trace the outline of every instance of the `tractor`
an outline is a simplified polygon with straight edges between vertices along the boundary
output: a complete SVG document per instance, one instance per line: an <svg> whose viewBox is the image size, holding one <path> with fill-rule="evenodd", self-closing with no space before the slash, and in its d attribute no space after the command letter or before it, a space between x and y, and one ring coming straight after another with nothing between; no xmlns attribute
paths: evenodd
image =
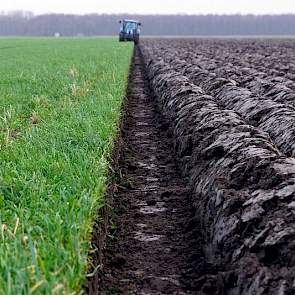
<svg viewBox="0 0 295 295"><path fill-rule="evenodd" d="M119 36L119 40L120 42L127 41L132 41L136 44L140 43L139 42L140 31L139 26L141 26L141 24L140 22L136 20L124 19L125 20L120 20L119 22L121 25Z"/></svg>

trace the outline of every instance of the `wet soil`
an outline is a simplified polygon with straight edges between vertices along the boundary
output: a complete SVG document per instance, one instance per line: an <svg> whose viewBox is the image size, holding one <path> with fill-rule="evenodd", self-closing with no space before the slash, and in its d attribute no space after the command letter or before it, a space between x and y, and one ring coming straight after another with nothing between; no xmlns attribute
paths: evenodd
<svg viewBox="0 0 295 295"><path fill-rule="evenodd" d="M226 68L222 66L235 52L227 42L220 41L220 46L225 53L224 60L218 53L208 58L202 57L199 40L191 40L189 44L173 39L159 42L144 40L140 46L148 77L161 112L166 118L172 131L175 151L178 158L183 175L189 178L189 184L192 188L191 201L201 224L202 233L205 238L203 246L207 261L214 263L215 271L199 280L204 282L204 288L211 281L211 286L219 286L218 294L295 294L295 262L294 258L295 216L293 208L295 197L295 157L290 157L293 153L294 136L288 134L294 127L293 117L295 113L292 107L286 102L280 104L276 103L276 91L268 94L266 98L260 97L239 86L238 82L227 78L226 73L235 72L234 64L228 64ZM273 45L258 41L255 45L257 52L262 55L266 47L268 52L277 51ZM284 86L287 80L277 83L281 98L295 93L292 89ZM203 46L204 52L215 52L215 46L206 41ZM239 47L243 48L243 43L237 41ZM242 68L242 72L250 70ZM293 87L289 80L288 85ZM250 52L249 56L255 55Z"/></svg>
<svg viewBox="0 0 295 295"><path fill-rule="evenodd" d="M202 241L198 225L193 217L189 199L189 191L185 180L181 177L177 168L172 150L172 140L167 132L165 124L158 113L138 54L135 54L134 64L131 76L125 116L122 129L122 139L121 154L116 172L122 176L117 184L118 189L114 196L115 222L116 228L113 232L114 236L109 239L102 273L99 284L98 294L193 294L189 291L194 287L193 280L196 276L196 270L201 271L204 267L200 245Z"/></svg>
<svg viewBox="0 0 295 295"><path fill-rule="evenodd" d="M267 53L270 65L282 48L286 60L292 60L292 54L282 44L263 42L233 44L228 41L188 41L167 39L160 41L144 40L138 48L141 59L135 54L134 67L131 73L126 111L123 122L119 161L114 173L120 176L115 183L113 195L115 212L112 230L108 229L109 237L106 254L94 264L100 276L90 280L90 294L266 294L295 294L295 267L294 251L295 227L295 178L294 135L295 125L293 68L290 63L286 76L281 70L269 72L267 63L257 71L255 60ZM240 63L233 56L240 56L240 50L246 51ZM265 85L272 87L270 92L263 92ZM229 57L234 63L228 63Z"/></svg>

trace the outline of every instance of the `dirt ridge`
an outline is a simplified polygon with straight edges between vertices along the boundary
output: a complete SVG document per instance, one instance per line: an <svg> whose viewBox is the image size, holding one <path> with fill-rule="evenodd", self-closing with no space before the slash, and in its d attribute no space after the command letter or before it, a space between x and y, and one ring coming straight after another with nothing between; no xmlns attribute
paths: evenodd
<svg viewBox="0 0 295 295"><path fill-rule="evenodd" d="M155 92L157 101L173 132L174 147L184 174L189 178L192 190L192 201L205 238L203 246L207 261L213 262L216 272L214 276L215 284L221 286L219 291L228 294L294 294L295 267L294 254L295 222L293 209L295 190L295 160L281 154L266 132L248 124L236 111L228 110L217 104L214 97L209 95L200 87L193 84L180 72L173 69L173 63L182 58L176 54L173 61L165 62L165 49L151 41L145 41L141 48L150 81ZM172 49L177 41L169 40ZM203 276L204 285L208 282L208 276Z"/></svg>

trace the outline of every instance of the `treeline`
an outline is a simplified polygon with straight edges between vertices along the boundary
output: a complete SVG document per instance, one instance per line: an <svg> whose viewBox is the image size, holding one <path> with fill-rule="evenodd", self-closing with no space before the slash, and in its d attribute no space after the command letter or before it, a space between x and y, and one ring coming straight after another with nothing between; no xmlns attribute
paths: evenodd
<svg viewBox="0 0 295 295"><path fill-rule="evenodd" d="M57 33L63 36L72 36L83 35L87 36L104 35L114 35L118 33L119 26L118 20L124 18L131 18L140 19L143 25L142 32L145 35L195 35L208 36L231 35L295 35L295 15L265 15L261 16L249 15L171 15L100 15L96 14L82 15L49 14L36 16L27 12L17 12L19 13L0 14L0 35L5 36L51 36Z"/></svg>

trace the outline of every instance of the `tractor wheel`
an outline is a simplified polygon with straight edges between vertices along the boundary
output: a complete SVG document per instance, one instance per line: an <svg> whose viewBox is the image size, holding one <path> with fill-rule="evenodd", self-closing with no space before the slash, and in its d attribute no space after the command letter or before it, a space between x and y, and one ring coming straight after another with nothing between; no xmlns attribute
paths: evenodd
<svg viewBox="0 0 295 295"><path fill-rule="evenodd" d="M119 42L121 42L126 41L124 39L124 35L123 34L119 34Z"/></svg>
<svg viewBox="0 0 295 295"><path fill-rule="evenodd" d="M139 35L137 35L134 37L134 41L135 45L139 44Z"/></svg>

